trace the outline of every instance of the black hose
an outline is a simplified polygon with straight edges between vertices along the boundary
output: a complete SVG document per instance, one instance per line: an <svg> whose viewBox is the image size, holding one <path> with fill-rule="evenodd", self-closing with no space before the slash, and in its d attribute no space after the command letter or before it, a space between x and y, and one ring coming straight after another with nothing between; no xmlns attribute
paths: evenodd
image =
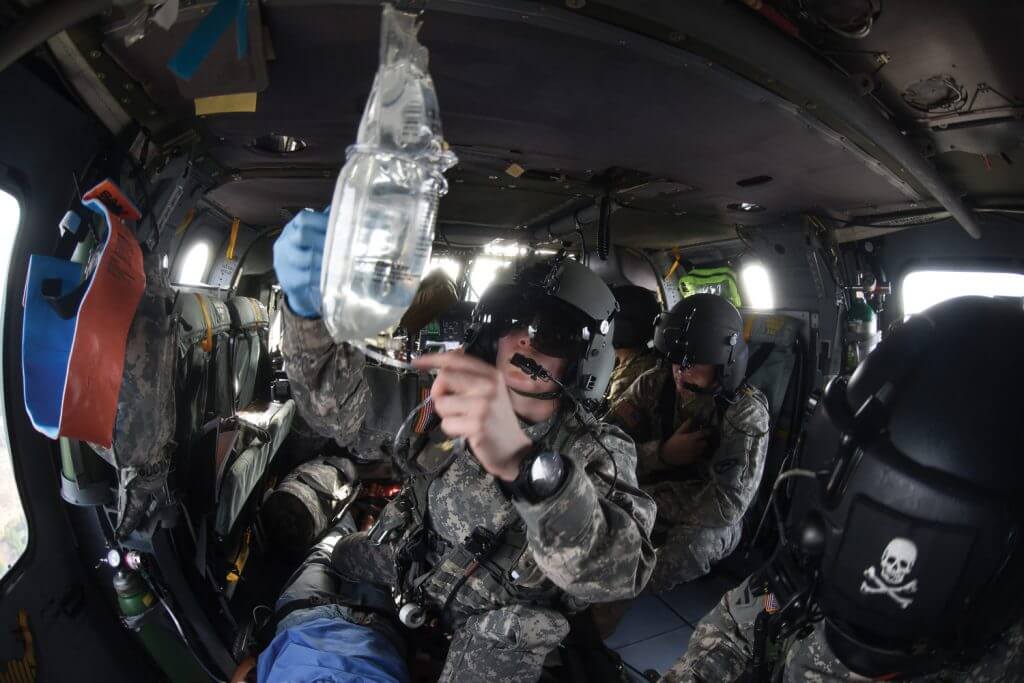
<svg viewBox="0 0 1024 683"><path fill-rule="evenodd" d="M78 23L104 10L113 4L112 0L54 0L40 5L28 11L0 37L0 72L53 36Z"/></svg>

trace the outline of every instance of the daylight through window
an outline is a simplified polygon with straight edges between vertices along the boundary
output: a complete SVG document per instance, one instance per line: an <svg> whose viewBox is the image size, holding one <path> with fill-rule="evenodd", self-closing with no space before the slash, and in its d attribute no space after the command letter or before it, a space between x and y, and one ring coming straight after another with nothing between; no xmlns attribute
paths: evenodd
<svg viewBox="0 0 1024 683"><path fill-rule="evenodd" d="M28 544L28 525L14 475L6 421L0 416L0 577L4 576L23 554ZM20 206L16 198L0 189L0 291L5 292L10 261L20 220ZM0 330L3 326L3 319L6 313L6 296L0 299ZM0 415L6 415L2 392L0 392ZM0 364L0 382L4 380L2 368Z"/></svg>
<svg viewBox="0 0 1024 683"><path fill-rule="evenodd" d="M203 285L210 258L210 246L204 242L200 242L193 245L186 254L182 262L177 280L177 284L188 285Z"/></svg>
<svg viewBox="0 0 1024 683"><path fill-rule="evenodd" d="M496 278L500 269L511 264L512 258L482 256L475 259L469 273L469 289L466 298L471 301L477 301Z"/></svg>
<svg viewBox="0 0 1024 683"><path fill-rule="evenodd" d="M901 291L904 315L909 316L922 311L936 304L951 298L970 295L977 295L989 297L1000 296L1019 298L1024 297L1024 274L1007 272L944 270L920 270L909 273L903 280Z"/></svg>
<svg viewBox="0 0 1024 683"><path fill-rule="evenodd" d="M741 272L741 282L743 289L743 298L746 305L754 309L773 309L775 305L771 283L768 271L764 266L758 263L752 263L745 266Z"/></svg>
<svg viewBox="0 0 1024 683"><path fill-rule="evenodd" d="M446 274L450 277L453 282L458 283L462 268L462 264L456 258L441 256L432 256L427 269L427 273L437 269L444 270Z"/></svg>

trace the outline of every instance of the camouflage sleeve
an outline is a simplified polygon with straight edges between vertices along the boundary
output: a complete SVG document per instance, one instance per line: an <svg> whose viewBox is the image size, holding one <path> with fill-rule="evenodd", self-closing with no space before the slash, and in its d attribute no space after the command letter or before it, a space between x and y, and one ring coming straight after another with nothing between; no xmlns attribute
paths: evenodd
<svg viewBox="0 0 1024 683"><path fill-rule="evenodd" d="M370 403L370 390L363 377L365 359L362 353L346 344L335 344L321 319L308 319L295 315L285 306L282 311L283 319L282 351L285 359L285 370L300 414L316 432L335 439L342 446L348 445L357 435Z"/></svg>
<svg viewBox="0 0 1024 683"><path fill-rule="evenodd" d="M526 522L529 546L538 566L555 584L574 597L586 602L604 602L635 597L643 590L653 570L655 554L650 538L656 513L653 500L637 487L635 471L635 451L629 439L616 428L603 425L601 435L579 434L563 455L569 460L570 472L562 490L551 498L536 504L516 500L515 505L521 517ZM612 480L616 480L614 493L607 495Z"/></svg>
<svg viewBox="0 0 1024 683"><path fill-rule="evenodd" d="M753 657L754 624L761 607L758 597L751 594L748 580L725 595L717 606L700 621L692 635L686 654L660 679L660 683L723 683L739 679L745 672Z"/></svg>
<svg viewBox="0 0 1024 683"><path fill-rule="evenodd" d="M637 476L645 480L649 474L665 468L657 457L661 444L659 417L656 413L657 405L662 392L665 375L660 369L655 368L645 372L635 379L610 409L606 420L611 424L618 426L630 436L636 444L637 457L636 464Z"/></svg>
<svg viewBox="0 0 1024 683"><path fill-rule="evenodd" d="M673 499L673 523L713 527L729 526L741 520L756 493L762 477L768 442L769 416L764 395L758 391L740 400L725 413L721 431L721 441L709 464L710 476L707 483L681 482L677 485L686 489Z"/></svg>
<svg viewBox="0 0 1024 683"><path fill-rule="evenodd" d="M626 364L619 363L615 366L609 379L609 385L607 394L613 405L629 388L636 379L636 375L628 372L629 368Z"/></svg>
<svg viewBox="0 0 1024 683"><path fill-rule="evenodd" d="M991 683L995 681L1003 681L1016 680L1024 668L1024 620L1019 620L996 642L968 672L964 679L965 683Z"/></svg>

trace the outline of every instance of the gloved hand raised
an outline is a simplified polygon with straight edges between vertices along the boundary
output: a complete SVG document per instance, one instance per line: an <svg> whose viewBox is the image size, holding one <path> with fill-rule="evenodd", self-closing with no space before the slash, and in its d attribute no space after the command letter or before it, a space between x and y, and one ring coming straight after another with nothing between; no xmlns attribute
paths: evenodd
<svg viewBox="0 0 1024 683"><path fill-rule="evenodd" d="M307 209L297 213L286 226L274 245L274 266L280 285L290 307L295 314L307 318L318 318L321 313L321 297L320 284L323 253L326 236L328 217L328 211L319 212Z"/></svg>

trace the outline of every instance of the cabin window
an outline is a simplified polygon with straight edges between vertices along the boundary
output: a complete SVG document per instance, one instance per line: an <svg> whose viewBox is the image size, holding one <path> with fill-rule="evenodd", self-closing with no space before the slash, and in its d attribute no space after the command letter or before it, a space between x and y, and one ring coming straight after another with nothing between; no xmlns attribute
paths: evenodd
<svg viewBox="0 0 1024 683"><path fill-rule="evenodd" d="M432 256L427 269L427 273L440 269L444 271L454 283L458 284L462 268L462 264L457 259L450 257L436 256Z"/></svg>
<svg viewBox="0 0 1024 683"><path fill-rule="evenodd" d="M177 283L183 285L201 285L205 283L205 277L210 264L211 250L209 244L202 242L197 242L189 248L184 257L178 273Z"/></svg>
<svg viewBox="0 0 1024 683"><path fill-rule="evenodd" d="M0 577L5 576L27 549L29 535L28 524L13 469L6 421L0 419ZM13 195L0 189L0 284L6 292L9 265L21 216L19 202ZM6 296L0 299L0 330L3 326ZM6 416L3 395L0 391L0 410ZM2 364L0 364L0 381L3 380Z"/></svg>
<svg viewBox="0 0 1024 683"><path fill-rule="evenodd" d="M904 316L911 316L943 301L960 296L976 295L990 297L999 297L1024 298L1024 274L1015 272L948 270L917 270L906 275L902 281L901 293Z"/></svg>
<svg viewBox="0 0 1024 683"><path fill-rule="evenodd" d="M740 275L741 285L743 289L743 300L745 305L754 309L773 309L775 306L771 280L767 269L761 263L749 263L742 268Z"/></svg>
<svg viewBox="0 0 1024 683"><path fill-rule="evenodd" d="M469 272L469 288L465 298L470 301L479 301L482 295L497 277L499 270L511 264L512 259L507 257L481 256L474 260Z"/></svg>

